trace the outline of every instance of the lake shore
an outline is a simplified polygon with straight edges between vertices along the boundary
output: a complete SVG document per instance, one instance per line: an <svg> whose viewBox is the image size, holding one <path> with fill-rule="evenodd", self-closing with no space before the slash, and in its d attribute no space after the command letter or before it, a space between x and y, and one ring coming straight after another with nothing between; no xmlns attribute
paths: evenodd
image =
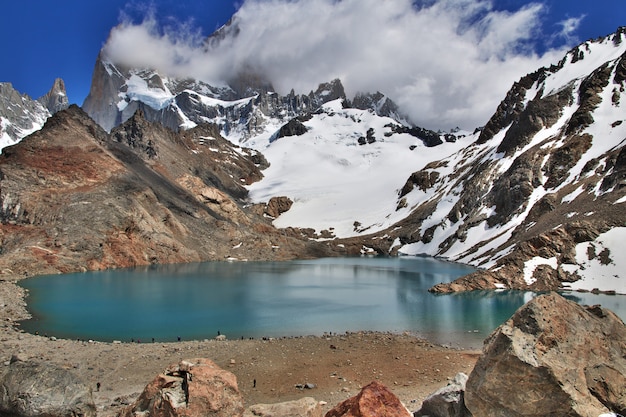
<svg viewBox="0 0 626 417"><path fill-rule="evenodd" d="M343 334L267 339L183 341L174 343L109 343L55 339L24 333L16 323L28 317L24 297L25 291L13 281L0 281L0 365L6 369L12 355L43 361L70 369L92 387L99 416L114 416L124 404L132 402L149 382L169 365L184 359L203 357L213 360L219 366L235 374L246 406L261 403L275 403L297 399L307 396L326 402L325 410L356 394L362 386L376 379L388 386L411 411L416 411L426 396L443 386L459 372L471 373L480 352L436 345L412 335L376 332L352 332ZM315 385L313 389L298 389L296 385L308 383ZM100 383L100 391L96 390L96 383Z"/></svg>

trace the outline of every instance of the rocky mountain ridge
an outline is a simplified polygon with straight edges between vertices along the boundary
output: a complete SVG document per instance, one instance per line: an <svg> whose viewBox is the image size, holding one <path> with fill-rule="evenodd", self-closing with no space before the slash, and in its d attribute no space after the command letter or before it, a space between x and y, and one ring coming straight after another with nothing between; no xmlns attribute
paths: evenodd
<svg viewBox="0 0 626 417"><path fill-rule="evenodd" d="M160 125L146 121L140 112L109 134L102 129L79 108L73 106L48 118L44 128L5 150L0 158L0 233L2 253L0 264L2 275L28 276L45 273L58 273L160 263L170 263L233 259L285 259L325 256L329 251L322 245L295 237L274 229L264 217L265 206L246 206L244 185L259 179L265 160L255 151L235 146L221 137L213 125L204 125L178 134Z"/></svg>
<svg viewBox="0 0 626 417"><path fill-rule="evenodd" d="M127 120L138 110L142 110L148 120L157 122L176 131L205 123L212 123L218 125L222 135L235 143L242 143L251 138L272 135L283 125L296 118L307 118L324 104L341 98L346 107L372 111L378 115L392 118L409 127L413 127L394 102L380 92L357 94L352 101L347 99L342 82L337 79L319 85L317 89L307 94L297 94L293 91L283 96L275 92L270 82L253 73L240 74L228 81L228 85L216 87L201 81L189 79L177 79L166 76L153 69L134 69L110 61L101 53L96 62L90 92L83 105L83 109L107 131ZM437 133L419 128L419 133L438 137Z"/></svg>
<svg viewBox="0 0 626 417"><path fill-rule="evenodd" d="M10 83L0 83L0 150L6 146L16 143L26 136L40 129L43 125L46 119L56 112L67 108L69 105L64 82L60 79L56 79L50 91L43 96L36 100L31 99L28 95L22 94L15 90Z"/></svg>
<svg viewBox="0 0 626 417"><path fill-rule="evenodd" d="M626 88L626 29L622 28L610 36L585 43L572 50L558 64L527 75L514 85L482 131L473 133L470 145L444 159L432 161L411 175L398 193L398 210L406 210L406 217L392 227L371 237L370 248L379 253L428 254L474 265L484 269L453 283L438 286L433 290L443 292L486 288L490 289L507 288L541 290L563 288L625 292L618 243L625 236L626 210L622 207L626 199L625 154L626 126L622 107Z"/></svg>

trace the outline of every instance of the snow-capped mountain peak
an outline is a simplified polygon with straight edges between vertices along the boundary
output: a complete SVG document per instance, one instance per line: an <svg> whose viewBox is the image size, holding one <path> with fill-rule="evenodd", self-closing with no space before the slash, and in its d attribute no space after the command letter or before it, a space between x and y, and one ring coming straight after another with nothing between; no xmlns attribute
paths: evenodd
<svg viewBox="0 0 626 417"><path fill-rule="evenodd" d="M0 83L0 149L18 142L23 138L40 129L51 115L69 106L64 82L60 79L56 79L50 91L39 99L34 100L27 95L17 92L10 83Z"/></svg>

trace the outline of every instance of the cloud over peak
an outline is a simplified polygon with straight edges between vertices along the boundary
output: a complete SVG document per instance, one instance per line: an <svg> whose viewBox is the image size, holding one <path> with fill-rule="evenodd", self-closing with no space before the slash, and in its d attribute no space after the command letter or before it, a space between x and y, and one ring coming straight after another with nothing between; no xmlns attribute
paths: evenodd
<svg viewBox="0 0 626 417"><path fill-rule="evenodd" d="M381 91L394 99L416 124L433 129L447 129L457 126L470 129L485 123L514 81L544 65L559 61L569 44L556 49L537 43L541 36L553 39L556 34L541 34L541 25L544 6L540 3L531 3L514 11L498 10L490 0L433 0L427 1L390 0L246 0L232 19L237 28L236 36L228 36L208 47L192 24L180 25L176 28L160 28L150 16L140 24L122 23L113 29L103 51L111 61L137 67L154 68L167 75L177 77L191 77L217 84L222 83L243 69L251 69L266 76L281 94L293 89L297 92L308 92L322 83L340 77L348 93ZM571 33L580 20L573 19L563 23L563 32Z"/></svg>

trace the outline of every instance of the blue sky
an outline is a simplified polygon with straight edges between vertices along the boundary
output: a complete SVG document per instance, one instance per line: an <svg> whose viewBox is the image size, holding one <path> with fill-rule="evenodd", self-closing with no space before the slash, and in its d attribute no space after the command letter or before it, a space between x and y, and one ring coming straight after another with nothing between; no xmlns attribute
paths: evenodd
<svg viewBox="0 0 626 417"><path fill-rule="evenodd" d="M198 77L214 78L220 72L213 67L211 74L193 71L213 66L213 58L199 62L196 67L175 68L166 62L167 54L181 45L176 43L163 50L163 42L184 38L190 43L211 33L226 22L237 11L246 33L232 51L221 51L232 56L220 63L222 70L248 63L267 72L279 91L294 87L302 93L331 77L341 77L349 92L378 89L390 95L427 127L459 121L468 127L484 119L511 84L522 75L555 60L568 48L588 39L603 36L626 24L626 0L538 0L534 2L518 0L414 0L431 14L401 11L412 3L408 0L340 0L186 0L66 0L58 2L27 0L4 2L0 17L0 45L4 61L0 68L0 81L10 81L17 90L36 98L46 93L57 76L65 80L70 102L81 104L88 92L95 60L113 28L125 22L115 33L119 36L107 45L113 56L126 57L150 53L157 60L144 65L162 66L176 76L187 70ZM484 88L482 78L491 78L491 96L471 98L473 91ZM160 42L141 43L132 37L131 27L145 32L147 37ZM433 38L429 37L447 25L457 26ZM388 12L383 7L391 10L387 21L380 17ZM194 53L192 44L183 53ZM450 56L438 52L450 48ZM451 71L456 66L463 76ZM410 61L404 55L421 58ZM375 38L368 39L368 32L375 34ZM441 6L435 13L433 3ZM390 79L405 80L393 84ZM448 93L441 93L444 87L449 87Z"/></svg>
<svg viewBox="0 0 626 417"><path fill-rule="evenodd" d="M236 10L236 1L220 0L165 0L149 1L109 0L65 0L57 1L35 0L3 1L0 17L0 49L4 58L0 70L0 81L12 83L17 90L36 98L48 92L56 76L65 80L71 102L81 104L88 92L95 60L111 29L127 16L137 21L142 20L148 9L152 9L163 24L171 23L173 18L184 23L192 19L207 35L228 21Z"/></svg>

